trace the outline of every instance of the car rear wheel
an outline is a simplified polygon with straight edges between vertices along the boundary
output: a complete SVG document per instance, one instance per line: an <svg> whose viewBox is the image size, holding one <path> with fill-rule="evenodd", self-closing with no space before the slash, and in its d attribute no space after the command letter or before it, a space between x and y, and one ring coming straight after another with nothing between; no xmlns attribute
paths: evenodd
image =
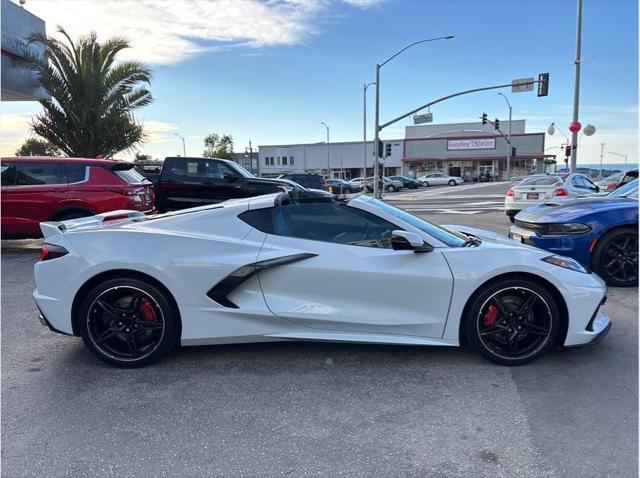
<svg viewBox="0 0 640 478"><path fill-rule="evenodd" d="M638 235L637 230L630 228L623 228L611 232L599 239L594 252L592 262L595 272L610 286L628 287L638 285Z"/></svg>
<svg viewBox="0 0 640 478"><path fill-rule="evenodd" d="M395 186L391 185L390 184L387 188L387 191L390 192L396 192L397 190Z"/></svg>
<svg viewBox="0 0 640 478"><path fill-rule="evenodd" d="M449 186L456 186L457 184L458 183L454 180L451 180L448 182Z"/></svg>
<svg viewBox="0 0 640 478"><path fill-rule="evenodd" d="M91 289L82 302L79 308L78 322L81 335L87 347L100 359L110 364L122 367L137 367L146 365L165 355L177 342L178 326L178 313L161 292L154 286L142 280L130 278L118 278L105 281Z"/></svg>
<svg viewBox="0 0 640 478"><path fill-rule="evenodd" d="M552 295L543 287L536 282L525 279L510 279L492 283L476 294L463 319L464 334L469 344L487 359L502 365L522 365L536 360L556 342L559 329L560 315L558 307Z"/></svg>

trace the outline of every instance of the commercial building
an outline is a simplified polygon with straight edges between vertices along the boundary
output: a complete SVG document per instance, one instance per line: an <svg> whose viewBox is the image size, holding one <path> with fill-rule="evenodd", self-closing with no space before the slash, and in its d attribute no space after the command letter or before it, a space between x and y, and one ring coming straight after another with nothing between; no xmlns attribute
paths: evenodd
<svg viewBox="0 0 640 478"><path fill-rule="evenodd" d="M36 74L25 67L25 55L29 35L36 32L45 33L45 22L18 5L8 0L1 0L1 101L31 101L48 96L42 88ZM29 45L28 50L35 54L42 53L37 45Z"/></svg>
<svg viewBox="0 0 640 478"><path fill-rule="evenodd" d="M497 177L505 174L509 147L506 139L491 126L478 123L432 124L405 127L405 139L383 140L383 148L386 152L389 144L391 155L384 160L384 174L388 176L402 174L412 176L420 176L426 173L437 171L463 177L469 181L476 180L481 176ZM349 142L272 145L259 146L259 168L261 176L273 177L286 173L325 173L329 168L333 177L353 178L362 176L365 154L362 141ZM512 174L517 175L544 171L546 161L556 156L544 154L545 135L541 132L525 133L525 120L514 120L511 125L512 142L516 155L511 162ZM373 142L369 141L366 149L367 175L373 175ZM506 121L500 125L500 131L507 132L510 124Z"/></svg>

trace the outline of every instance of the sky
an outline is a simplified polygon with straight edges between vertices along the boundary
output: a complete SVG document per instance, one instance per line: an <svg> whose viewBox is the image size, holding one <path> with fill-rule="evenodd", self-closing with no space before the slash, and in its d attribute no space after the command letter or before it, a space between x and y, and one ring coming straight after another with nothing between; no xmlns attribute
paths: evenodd
<svg viewBox="0 0 640 478"><path fill-rule="evenodd" d="M185 137L187 155L201 155L204 137L211 132L233 135L236 151L243 152L251 140L254 150L257 145L320 142L327 136L322 121L330 125L331 141L358 141L363 133L363 83L375 80L375 65L413 41L448 35L456 37L415 46L382 67L380 85L381 124L434 99L467 89L509 83L512 79L534 77L545 71L550 74L549 96L540 98L534 92L512 94L510 89L503 90L513 107L513 118L527 120L527 132L544 132L552 121L558 126L555 135L546 137L547 154L558 154L572 116L576 23L576 0L204 0L83 0L27 0L25 8L44 19L51 35L60 24L74 37L94 31L102 41L114 35L125 35L133 45L121 58L141 60L151 65L153 104L135 112L148 134L148 141L136 149L157 158L182 153L182 144L175 132ZM584 0L580 104L580 122L596 126L595 135L581 138L578 163L598 163L603 142L605 164L624 161L610 152L628 154L629 163L638 162L638 2L634 0ZM506 102L495 90L462 96L433 106L434 123L473 122L485 111L490 118L509 119ZM0 106L0 154L11 155L30 133L29 119L41 109L36 102L3 102ZM403 138L408 119L383 129L382 139ZM373 130L374 89L368 89L369 138ZM133 157L134 150L119 155L125 159Z"/></svg>

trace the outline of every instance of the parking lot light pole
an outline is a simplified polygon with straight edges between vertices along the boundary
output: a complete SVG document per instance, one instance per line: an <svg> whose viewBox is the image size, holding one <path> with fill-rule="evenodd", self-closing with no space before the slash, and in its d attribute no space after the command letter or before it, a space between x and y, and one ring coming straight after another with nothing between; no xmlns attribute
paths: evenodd
<svg viewBox="0 0 640 478"><path fill-rule="evenodd" d="M375 82L371 82L367 83L364 83L363 94L364 92L363 115L363 175L362 173L363 181L363 185L362 192L366 195L366 184L367 156L367 100L367 88L372 85L375 85Z"/></svg>
<svg viewBox="0 0 640 478"><path fill-rule="evenodd" d="M511 174L511 165L512 143L511 135L512 131L512 107L506 96L502 93L497 93L504 98L508 106L509 110L509 117L508 140L507 156L506 173L506 180L509 181Z"/></svg>
<svg viewBox="0 0 640 478"><path fill-rule="evenodd" d="M331 179L330 160L330 149L329 143L330 145L330 131L329 127L326 123L322 122L320 123L325 126L326 130L327 155L327 179Z"/></svg>
<svg viewBox="0 0 640 478"><path fill-rule="evenodd" d="M375 125L374 132L375 132L374 143L374 197L378 198L380 197L380 193L378 185L380 173L379 168L380 157L378 149L379 135L381 130L379 118L380 94L380 68L401 54L408 49L419 44L433 41L454 38L454 35L447 35L418 41L408 45L400 50L390 57L381 63L376 64L376 77L375 81L376 87L375 118Z"/></svg>
<svg viewBox="0 0 640 478"><path fill-rule="evenodd" d="M177 133L173 133L182 140L183 146L183 157L186 157L186 150L185 141L184 137Z"/></svg>

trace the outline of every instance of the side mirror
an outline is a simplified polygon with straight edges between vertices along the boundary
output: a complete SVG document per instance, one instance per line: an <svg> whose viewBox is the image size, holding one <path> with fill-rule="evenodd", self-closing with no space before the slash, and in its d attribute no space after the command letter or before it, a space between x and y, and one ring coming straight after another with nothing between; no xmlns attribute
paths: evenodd
<svg viewBox="0 0 640 478"><path fill-rule="evenodd" d="M223 176L224 181L229 182L233 182L237 180L238 178L238 177L229 172L225 172L224 171Z"/></svg>
<svg viewBox="0 0 640 478"><path fill-rule="evenodd" d="M400 230L393 230L391 238L391 245L394 250L412 250L415 252L432 252L433 247L424 242L422 238L416 234L411 232Z"/></svg>

